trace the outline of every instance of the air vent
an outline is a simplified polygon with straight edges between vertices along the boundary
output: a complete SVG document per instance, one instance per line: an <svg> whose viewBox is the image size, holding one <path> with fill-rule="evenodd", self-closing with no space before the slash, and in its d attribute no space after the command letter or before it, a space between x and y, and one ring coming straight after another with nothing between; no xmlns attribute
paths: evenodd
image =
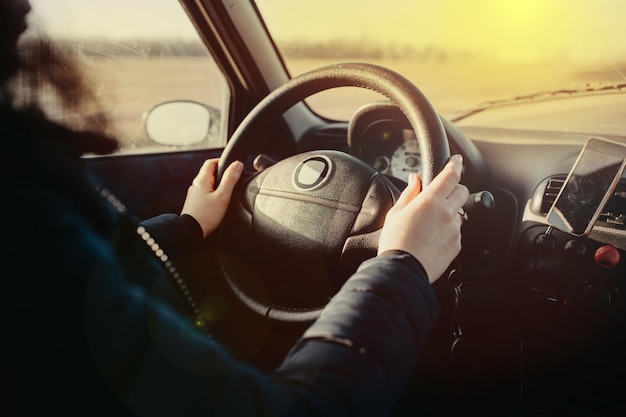
<svg viewBox="0 0 626 417"><path fill-rule="evenodd" d="M607 202L602 211L597 221L599 222L605 223L605 226L613 228L626 229L626 178L622 178L620 182L617 186L613 194Z"/></svg>
<svg viewBox="0 0 626 417"><path fill-rule="evenodd" d="M563 186L566 177L562 176L549 178L543 195L541 206L541 213L546 215L553 204L559 192Z"/></svg>
<svg viewBox="0 0 626 417"><path fill-rule="evenodd" d="M308 132L303 140L301 151L324 149L336 150L346 152L350 151L347 141L347 132L345 126L337 127L332 126L329 128L317 129Z"/></svg>

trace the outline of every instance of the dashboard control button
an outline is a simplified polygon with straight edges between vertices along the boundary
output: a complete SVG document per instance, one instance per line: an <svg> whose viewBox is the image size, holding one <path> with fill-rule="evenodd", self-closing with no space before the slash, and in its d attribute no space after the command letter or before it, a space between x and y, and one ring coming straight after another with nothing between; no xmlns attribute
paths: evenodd
<svg viewBox="0 0 626 417"><path fill-rule="evenodd" d="M565 243L564 250L565 258L570 261L574 262L582 258L587 252L587 247L582 241L578 240L570 240Z"/></svg>
<svg viewBox="0 0 626 417"><path fill-rule="evenodd" d="M621 256L619 251L613 246L609 245L605 245L600 247L595 251L594 258L595 263L600 267L606 269L613 269L619 265Z"/></svg>
<svg viewBox="0 0 626 417"><path fill-rule="evenodd" d="M596 285L590 285L585 288L583 293L583 297L586 305L590 307L596 311L606 311L611 304L612 298L610 292L606 288Z"/></svg>
<svg viewBox="0 0 626 417"><path fill-rule="evenodd" d="M534 242L535 247L541 250L541 255L547 255L553 253L556 248L557 244L556 238L550 234L544 234L546 233L538 235L535 239Z"/></svg>

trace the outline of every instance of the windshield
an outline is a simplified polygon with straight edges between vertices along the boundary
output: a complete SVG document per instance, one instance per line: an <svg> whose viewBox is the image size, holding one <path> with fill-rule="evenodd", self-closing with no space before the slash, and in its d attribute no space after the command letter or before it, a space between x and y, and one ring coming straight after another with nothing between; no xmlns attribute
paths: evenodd
<svg viewBox="0 0 626 417"><path fill-rule="evenodd" d="M626 24L626 0L395 0L391 2L368 0L317 0L313 2L296 2L289 0L256 0L257 5L283 57L292 76L324 64L342 61L366 61L392 68L414 82L426 95L441 114L448 117L463 113L485 102L507 100L547 91L582 88L589 84L624 82L626 78ZM345 88L317 94L306 101L320 115L330 118L348 120L356 108L376 97L375 93L351 88Z"/></svg>

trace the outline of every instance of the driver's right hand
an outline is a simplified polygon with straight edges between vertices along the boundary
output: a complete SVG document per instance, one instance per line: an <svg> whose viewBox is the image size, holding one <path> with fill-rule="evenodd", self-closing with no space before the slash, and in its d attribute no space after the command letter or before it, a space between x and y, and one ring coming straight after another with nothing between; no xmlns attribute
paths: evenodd
<svg viewBox="0 0 626 417"><path fill-rule="evenodd" d="M378 250L379 254L389 250L401 250L409 253L419 260L426 272L431 283L435 282L444 272L461 250L461 227L463 220L459 212L469 195L468 189L459 183L462 170L462 156L453 155L442 171L434 179L423 191L421 180L417 174L411 174L408 184L396 203L388 213L380 237Z"/></svg>

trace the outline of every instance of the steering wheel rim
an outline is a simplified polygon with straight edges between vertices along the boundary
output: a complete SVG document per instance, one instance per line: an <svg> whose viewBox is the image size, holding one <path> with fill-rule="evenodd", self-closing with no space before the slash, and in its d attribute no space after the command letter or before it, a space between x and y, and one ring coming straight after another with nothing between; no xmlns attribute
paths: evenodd
<svg viewBox="0 0 626 417"><path fill-rule="evenodd" d="M245 152L245 138L250 137L250 133L259 128L268 120L273 120L294 105L312 95L319 92L339 87L357 87L371 90L385 96L402 111L415 132L422 156L422 165L421 178L424 187L428 185L450 157L450 152L446 134L440 117L424 94L411 82L401 75L387 68L378 65L366 63L340 63L323 66L293 78L282 86L274 90L258 103L244 119L232 135L221 156L215 180L219 183L227 167Z"/></svg>
<svg viewBox="0 0 626 417"><path fill-rule="evenodd" d="M295 77L269 94L255 106L234 132L223 152L218 165L216 180L219 183L227 167L236 159L245 160L247 144L252 136L252 132L259 131L291 107L315 93L338 87L356 87L368 89L383 95L399 108L406 117L415 132L422 158L421 179L425 188L450 158L450 152L446 134L441 119L424 94L412 83L400 74L381 66L364 63L342 63L324 66ZM235 279L232 270L232 265L227 258L218 257L222 274L234 295L251 310L259 314L281 322L294 323L310 322L319 317L324 306L305 308L282 307L271 303L256 295Z"/></svg>

